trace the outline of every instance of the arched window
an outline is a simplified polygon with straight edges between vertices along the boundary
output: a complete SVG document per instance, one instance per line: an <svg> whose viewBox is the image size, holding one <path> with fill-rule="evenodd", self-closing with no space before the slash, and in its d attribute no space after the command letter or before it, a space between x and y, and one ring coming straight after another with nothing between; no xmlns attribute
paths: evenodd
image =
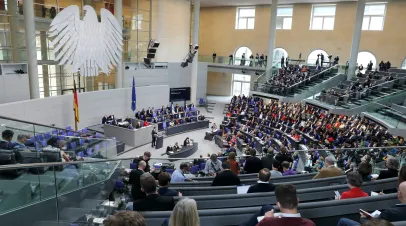
<svg viewBox="0 0 406 226"><path fill-rule="evenodd" d="M312 51L308 56L307 61L307 65L316 65L316 62L318 57L317 55L323 54L324 56L324 62L328 62L328 58L329 54L325 51L320 49L319 49ZM321 63L320 61L319 63ZM324 64L323 66L325 66Z"/></svg>
<svg viewBox="0 0 406 226"><path fill-rule="evenodd" d="M282 56L284 56L286 58L288 55L287 51L285 49L281 48L275 48L274 51L273 65L277 64L275 63L281 60Z"/></svg>
<svg viewBox="0 0 406 226"><path fill-rule="evenodd" d="M358 53L357 62L358 65L360 66L362 64L364 68L364 72L367 68L367 66L372 60L373 65L372 69L374 70L376 68L377 60L375 56L370 52L364 51Z"/></svg>
<svg viewBox="0 0 406 226"><path fill-rule="evenodd" d="M405 58L402 63L401 65L401 69L406 69L406 58Z"/></svg>
<svg viewBox="0 0 406 226"><path fill-rule="evenodd" d="M249 64L249 58L252 54L252 52L248 47L242 46L244 47L240 47L235 51L234 58L234 64L236 65L240 65L242 64L248 66ZM243 54L245 54L245 62L242 62L241 59Z"/></svg>

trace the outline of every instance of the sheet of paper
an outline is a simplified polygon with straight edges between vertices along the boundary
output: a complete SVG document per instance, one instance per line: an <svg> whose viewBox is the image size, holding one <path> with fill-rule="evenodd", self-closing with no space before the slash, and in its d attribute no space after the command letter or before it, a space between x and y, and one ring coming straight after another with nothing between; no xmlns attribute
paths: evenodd
<svg viewBox="0 0 406 226"><path fill-rule="evenodd" d="M246 186L238 186L237 189L237 194L246 194L250 186L248 185Z"/></svg>
<svg viewBox="0 0 406 226"><path fill-rule="evenodd" d="M379 193L371 191L371 196L378 196L379 194Z"/></svg>
<svg viewBox="0 0 406 226"><path fill-rule="evenodd" d="M93 221L93 223L100 224L102 224L104 222L105 218L94 218Z"/></svg>

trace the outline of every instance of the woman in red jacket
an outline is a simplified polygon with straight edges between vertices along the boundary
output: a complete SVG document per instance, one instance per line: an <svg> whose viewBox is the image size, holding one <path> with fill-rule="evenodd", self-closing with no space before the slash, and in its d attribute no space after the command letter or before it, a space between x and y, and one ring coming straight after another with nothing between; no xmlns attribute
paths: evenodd
<svg viewBox="0 0 406 226"><path fill-rule="evenodd" d="M362 188L360 188L363 182L361 175L357 172L350 172L348 173L347 174L347 182L350 188L350 190L342 193L340 198L338 199L345 199L356 198L365 197L369 195L360 189Z"/></svg>

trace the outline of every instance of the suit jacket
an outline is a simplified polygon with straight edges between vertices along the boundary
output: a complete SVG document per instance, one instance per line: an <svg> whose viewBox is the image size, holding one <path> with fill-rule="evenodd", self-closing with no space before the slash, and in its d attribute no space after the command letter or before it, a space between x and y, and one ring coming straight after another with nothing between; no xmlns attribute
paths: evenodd
<svg viewBox="0 0 406 226"><path fill-rule="evenodd" d="M281 163L284 161L290 162L294 162L293 161L292 157L288 154L286 154L278 153L275 157L275 159Z"/></svg>
<svg viewBox="0 0 406 226"><path fill-rule="evenodd" d="M342 176L343 174L342 170L334 166L329 166L329 167L321 169L317 175L312 178L314 179L325 178L338 176Z"/></svg>
<svg viewBox="0 0 406 226"><path fill-rule="evenodd" d="M392 207L388 209L381 211L379 218L382 219L392 222L401 221L406 221L406 205L404 204L398 204L394 207Z"/></svg>
<svg viewBox="0 0 406 226"><path fill-rule="evenodd" d="M161 187L163 188L159 188L158 192L160 196L178 196L178 192L174 190L169 189L166 187Z"/></svg>
<svg viewBox="0 0 406 226"><path fill-rule="evenodd" d="M257 183L257 184L250 186L247 192L248 193L254 193L269 192L273 192L275 189L275 185L271 183Z"/></svg>
<svg viewBox="0 0 406 226"><path fill-rule="evenodd" d="M131 193L133 200L136 200L140 198L145 197L145 192L144 194L141 190L140 180L140 176L145 172L139 169L135 169L131 171L129 177L129 182L132 186L131 191Z"/></svg>
<svg viewBox="0 0 406 226"><path fill-rule="evenodd" d="M385 179L389 178L398 177L398 170L390 169L386 170L382 170L379 175L377 179Z"/></svg>
<svg viewBox="0 0 406 226"><path fill-rule="evenodd" d="M230 170L225 170L217 174L213 181L211 186L227 186L240 185L241 183L239 177L234 173Z"/></svg>
<svg viewBox="0 0 406 226"><path fill-rule="evenodd" d="M244 168L244 172L245 170L247 174L252 173L258 173L263 167L262 168L262 163L260 159L256 157L252 156L247 159Z"/></svg>
<svg viewBox="0 0 406 226"><path fill-rule="evenodd" d="M102 119L102 124L105 124L107 121L107 117L105 115Z"/></svg>
<svg viewBox="0 0 406 226"><path fill-rule="evenodd" d="M137 200L133 202L133 210L136 211L172 211L174 207L175 206L173 197L165 196L161 196L158 194L150 194L145 197L145 198Z"/></svg>
<svg viewBox="0 0 406 226"><path fill-rule="evenodd" d="M262 156L261 160L263 168L268 168L266 169L272 170L272 166L275 161L274 157L272 156L274 155L267 155L263 157Z"/></svg>

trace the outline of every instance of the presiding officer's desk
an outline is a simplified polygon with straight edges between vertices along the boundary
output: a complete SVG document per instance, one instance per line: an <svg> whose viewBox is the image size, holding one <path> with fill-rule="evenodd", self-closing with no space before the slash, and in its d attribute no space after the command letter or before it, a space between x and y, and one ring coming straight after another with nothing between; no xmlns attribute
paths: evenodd
<svg viewBox="0 0 406 226"><path fill-rule="evenodd" d="M205 128L209 128L209 122L208 120L205 120L201 121L194 122L188 123L186 123L166 128L166 135L169 136L176 134L181 133L188 131Z"/></svg>
<svg viewBox="0 0 406 226"><path fill-rule="evenodd" d="M123 142L130 146L137 147L145 145L151 143L152 139L152 135L151 134L154 127L153 125L139 128L140 129L129 129L116 126L107 124L105 124L104 127L104 132L105 136L110 137L114 137L118 140Z"/></svg>
<svg viewBox="0 0 406 226"><path fill-rule="evenodd" d="M197 142L193 142L193 144L189 146L183 146L179 151L175 152L172 154L168 154L169 156L169 158L186 158L194 154L198 149L198 144Z"/></svg>

